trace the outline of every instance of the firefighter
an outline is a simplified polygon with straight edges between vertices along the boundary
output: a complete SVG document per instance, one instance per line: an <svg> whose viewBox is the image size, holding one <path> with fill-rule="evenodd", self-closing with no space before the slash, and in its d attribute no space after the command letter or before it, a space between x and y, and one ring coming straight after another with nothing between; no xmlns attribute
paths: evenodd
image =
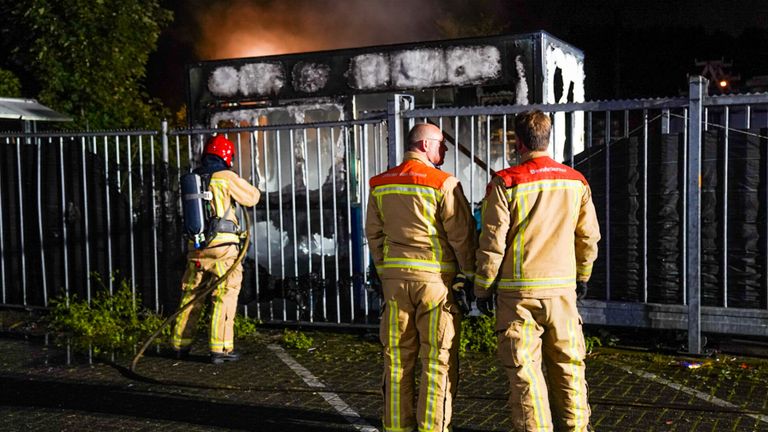
<svg viewBox="0 0 768 432"><path fill-rule="evenodd" d="M478 309L490 316L494 307L492 294L496 293L498 355L508 377L510 388L509 402L514 431L587 431L590 414L585 377L585 348L581 319L575 302L585 295L600 237L598 223L588 183L579 172L550 158L547 152L551 127L550 117L539 110L520 114L515 118L516 149L521 158L520 164L496 173L488 185L483 205L481 231L476 258L476 273L474 288ZM549 393L545 381L550 383Z"/></svg>
<svg viewBox="0 0 768 432"><path fill-rule="evenodd" d="M409 131L407 148L402 164L372 178L366 221L366 233L376 271L381 280L384 305L380 334L384 356L383 391L384 404L383 423L385 431L446 431L450 426L452 402L456 395L461 308L469 309L465 300L459 306L456 299L464 299L473 273L476 233L470 208L458 179L435 168L443 164L446 148L441 129L431 124L418 124ZM421 375L417 406L414 407L415 367L420 357Z"/></svg>
<svg viewBox="0 0 768 432"><path fill-rule="evenodd" d="M211 176L208 188L212 195L210 203L216 219L216 228L213 237L199 250L189 243L185 271L183 277L181 307L193 299L195 290L222 275L233 265L239 253L241 229L234 206L234 202L246 207L252 207L259 201L260 191L231 170L234 162L235 150L234 143L221 134L210 138L205 144L200 167L194 171L201 176ZM211 293L211 319L209 337L210 361L215 364L238 360L240 356L234 349L234 322L242 277L242 263L229 274L229 276ZM176 357L182 359L189 355L195 328L202 309L202 301L195 304L177 317L171 340Z"/></svg>

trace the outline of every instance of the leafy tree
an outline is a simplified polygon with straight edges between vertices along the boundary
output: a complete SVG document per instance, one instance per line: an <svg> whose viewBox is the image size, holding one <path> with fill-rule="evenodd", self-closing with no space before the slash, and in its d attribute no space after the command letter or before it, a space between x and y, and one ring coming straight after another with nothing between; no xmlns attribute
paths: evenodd
<svg viewBox="0 0 768 432"><path fill-rule="evenodd" d="M75 118L74 127L97 129L155 127L163 109L159 101L148 96L143 85L148 57L155 48L160 32L172 19L172 13L162 8L157 0L0 0L3 12L0 16L0 24L5 62L11 62L13 70L21 70L26 74L23 84L37 90L37 97L41 102Z"/></svg>
<svg viewBox="0 0 768 432"><path fill-rule="evenodd" d="M12 72L2 69L0 69L0 97L21 97L21 84L19 80Z"/></svg>

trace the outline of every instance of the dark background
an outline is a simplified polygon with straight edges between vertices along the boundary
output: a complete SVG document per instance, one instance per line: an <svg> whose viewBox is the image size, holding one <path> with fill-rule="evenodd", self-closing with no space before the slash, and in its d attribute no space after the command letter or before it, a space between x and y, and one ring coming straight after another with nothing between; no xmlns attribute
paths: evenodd
<svg viewBox="0 0 768 432"><path fill-rule="evenodd" d="M730 82L724 93L763 90L746 84L754 76L768 75L768 1L756 0L722 2L700 1L538 0L207 0L167 0L163 6L174 11L175 20L162 35L148 67L147 86L150 93L159 97L175 111L185 102L184 65L201 60L255 56L504 33L518 34L544 30L584 51L587 100L648 97L678 96L687 92L687 75L701 74L705 66L696 62L722 60L731 66L721 69ZM712 92L722 91L713 85Z"/></svg>

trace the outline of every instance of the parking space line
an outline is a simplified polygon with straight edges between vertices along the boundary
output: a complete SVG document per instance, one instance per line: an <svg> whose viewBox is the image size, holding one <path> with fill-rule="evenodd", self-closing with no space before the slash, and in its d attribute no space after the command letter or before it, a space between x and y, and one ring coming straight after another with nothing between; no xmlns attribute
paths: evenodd
<svg viewBox="0 0 768 432"><path fill-rule="evenodd" d="M631 367L611 362L615 366L627 372L644 378L677 390L718 406L731 409L740 410L740 407L724 400L718 398L713 395L676 383L652 373L633 369ZM743 413L745 415L768 424L768 415L749 413Z"/></svg>
<svg viewBox="0 0 768 432"><path fill-rule="evenodd" d="M362 432L379 432L378 429L372 426L367 422L353 409L336 394L332 392L318 391L319 395L351 424L358 430ZM310 387L317 388L325 388L325 385L308 370L300 364L281 347L275 344L271 344L267 347L272 351Z"/></svg>

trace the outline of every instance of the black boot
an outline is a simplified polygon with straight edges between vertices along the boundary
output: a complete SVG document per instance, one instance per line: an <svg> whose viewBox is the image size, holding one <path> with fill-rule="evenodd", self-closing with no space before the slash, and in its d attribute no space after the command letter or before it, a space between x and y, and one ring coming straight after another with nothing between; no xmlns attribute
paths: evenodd
<svg viewBox="0 0 768 432"><path fill-rule="evenodd" d="M184 360L188 358L190 354L190 349L188 346L187 348L175 349L172 350L172 354L174 359L180 360Z"/></svg>
<svg viewBox="0 0 768 432"><path fill-rule="evenodd" d="M226 362L238 361L240 358L240 354L234 351L229 352L210 352L210 359L211 363L216 364L222 364Z"/></svg>

